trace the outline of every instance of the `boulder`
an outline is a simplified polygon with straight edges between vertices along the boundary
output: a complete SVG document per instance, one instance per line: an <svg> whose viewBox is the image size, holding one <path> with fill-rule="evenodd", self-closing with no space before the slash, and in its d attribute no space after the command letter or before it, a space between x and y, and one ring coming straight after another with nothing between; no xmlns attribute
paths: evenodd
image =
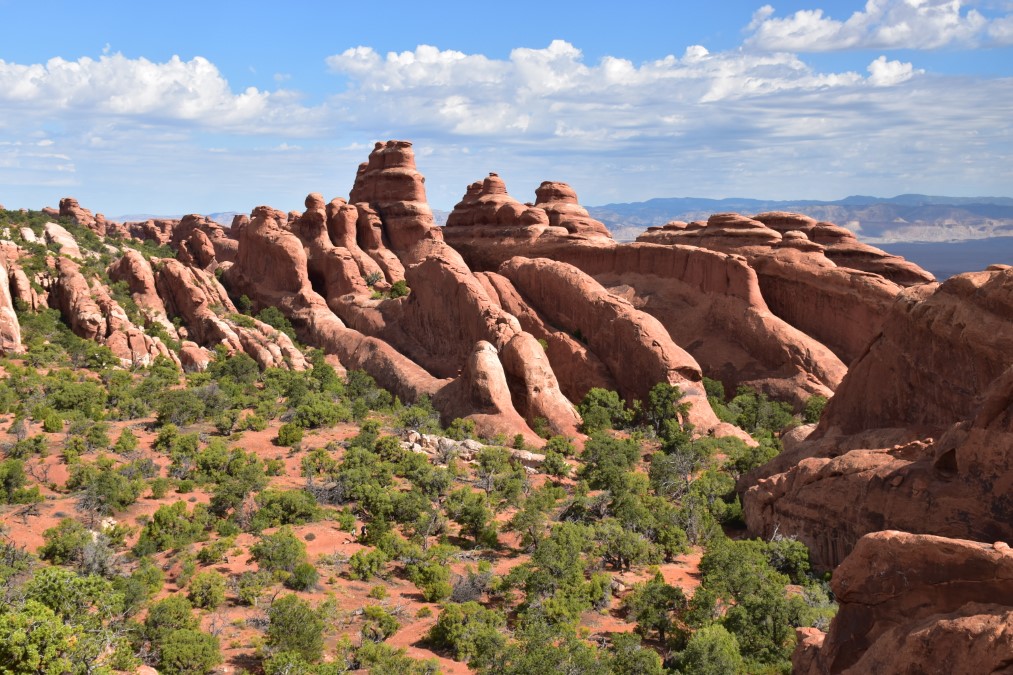
<svg viewBox="0 0 1013 675"><path fill-rule="evenodd" d="M1013 612L1013 554L1004 542L992 544L887 530L864 536L835 572L831 585L840 607L825 637L812 632L799 641L793 660L794 672L802 674L905 672L932 673L991 673L1008 671L1013 638L1008 628Z"/></svg>
<svg viewBox="0 0 1013 675"><path fill-rule="evenodd" d="M48 243L53 243L59 245L59 254L80 260L82 256L81 252L74 237L63 227L57 223L53 222L47 222L44 226L44 235Z"/></svg>

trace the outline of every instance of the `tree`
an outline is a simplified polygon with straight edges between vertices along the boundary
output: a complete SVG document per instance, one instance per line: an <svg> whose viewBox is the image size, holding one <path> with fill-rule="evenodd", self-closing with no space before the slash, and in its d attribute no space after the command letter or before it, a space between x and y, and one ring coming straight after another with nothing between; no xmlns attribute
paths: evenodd
<svg viewBox="0 0 1013 675"><path fill-rule="evenodd" d="M79 521L65 517L58 525L43 532L45 543L39 550L39 557L58 565L62 565L79 562L86 544L91 540L91 535Z"/></svg>
<svg viewBox="0 0 1013 675"><path fill-rule="evenodd" d="M158 669L164 675L203 675L209 672L222 662L219 639L213 635L192 629L180 629L167 634L161 645Z"/></svg>
<svg viewBox="0 0 1013 675"><path fill-rule="evenodd" d="M663 675L664 670L661 658L655 651L641 646L641 641L638 635L627 633L614 633L612 637L612 657L610 667L611 672L615 675Z"/></svg>
<svg viewBox="0 0 1013 675"><path fill-rule="evenodd" d="M704 675L723 675L741 672L743 661L736 638L720 624L714 624L702 628L694 632L690 638L685 649L677 657L682 672Z"/></svg>
<svg viewBox="0 0 1013 675"><path fill-rule="evenodd" d="M160 601L152 604L145 619L141 633L144 639L148 640L156 650L165 640L167 636L175 631L184 629L195 630L199 629L199 621L193 613L190 601L181 595L171 595Z"/></svg>
<svg viewBox="0 0 1013 675"><path fill-rule="evenodd" d="M64 623L49 607L30 599L19 610L0 613L0 661L2 672L12 675L61 675L72 671L72 663L68 657L75 632L74 626Z"/></svg>
<svg viewBox="0 0 1013 675"><path fill-rule="evenodd" d="M636 586L632 594L625 600L624 604L630 615L637 623L638 632L645 636L655 631L663 644L668 634L677 624L678 617L688 608L686 598L682 590L666 583L659 572L652 579Z"/></svg>
<svg viewBox="0 0 1013 675"><path fill-rule="evenodd" d="M493 514L487 503L485 495L462 487L448 496L445 503L446 512L449 517L460 525L462 534L470 535L475 541L476 546L496 546L498 542Z"/></svg>
<svg viewBox="0 0 1013 675"><path fill-rule="evenodd" d="M275 600L268 611L269 625L267 633L267 645L273 652L295 652L308 662L316 662L322 657L324 623L318 614L306 603L294 595L288 595Z"/></svg>
<svg viewBox="0 0 1013 675"><path fill-rule="evenodd" d="M225 579L219 572L209 570L198 574L191 580L188 598L195 607L212 610L218 607L225 600Z"/></svg>
<svg viewBox="0 0 1013 675"><path fill-rule="evenodd" d="M470 601L462 604L445 604L442 608L436 624L430 629L427 638L435 648L450 650L456 660L468 662L473 668L493 663L506 642L503 631L506 622L504 616L496 610L483 608L478 602Z"/></svg>
<svg viewBox="0 0 1013 675"><path fill-rule="evenodd" d="M582 420L582 431L588 434L612 428L624 426L630 422L631 416L617 392L596 387L589 390L577 408Z"/></svg>
<svg viewBox="0 0 1013 675"><path fill-rule="evenodd" d="M260 540L250 548L251 555L261 568L283 578L293 573L298 565L308 561L305 543L295 535L291 529L286 525L273 534L262 536Z"/></svg>
<svg viewBox="0 0 1013 675"><path fill-rule="evenodd" d="M382 642L395 633L400 627L400 623L394 615L377 605L370 605L363 608L365 622L361 630L361 635L364 641Z"/></svg>

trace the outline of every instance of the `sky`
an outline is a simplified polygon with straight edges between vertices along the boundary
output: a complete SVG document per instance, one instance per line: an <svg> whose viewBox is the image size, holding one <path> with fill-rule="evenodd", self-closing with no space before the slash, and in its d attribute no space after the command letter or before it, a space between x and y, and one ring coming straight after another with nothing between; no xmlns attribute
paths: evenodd
<svg viewBox="0 0 1013 675"><path fill-rule="evenodd" d="M543 179L569 182L585 205L681 196L780 199L836 199L851 195L940 194L954 196L1013 196L1013 0L938 0L649 2L399 2L188 2L155 3L0 1L0 203L9 208L55 206L64 195L107 215L242 211L264 203L285 210L300 209L307 193L346 198L357 168L377 140L411 140L434 208L451 209L471 182L497 171L514 197L528 202Z"/></svg>

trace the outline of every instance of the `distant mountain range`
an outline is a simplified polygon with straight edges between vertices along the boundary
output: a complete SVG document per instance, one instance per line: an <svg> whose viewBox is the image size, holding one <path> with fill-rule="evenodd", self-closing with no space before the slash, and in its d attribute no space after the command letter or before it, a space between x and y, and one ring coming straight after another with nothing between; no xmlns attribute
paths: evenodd
<svg viewBox="0 0 1013 675"><path fill-rule="evenodd" d="M847 227L857 233L864 242L875 244L898 242L933 242L975 240L1013 235L1013 198L999 197L976 197L968 198L906 194L890 198L855 195L834 201L802 200L764 200L740 198L715 199L693 198L657 198L642 202L611 204L587 207L592 216L606 224L618 241L631 241L647 227L662 225L673 220L704 220L713 213L733 211L747 215L768 211L792 211Z"/></svg>
<svg viewBox="0 0 1013 675"><path fill-rule="evenodd" d="M146 214L127 214L108 217L109 220L117 222L142 222L154 219L181 219L184 214L168 215ZM227 226L231 225L234 217L241 212L229 211L206 214L203 214L222 225Z"/></svg>

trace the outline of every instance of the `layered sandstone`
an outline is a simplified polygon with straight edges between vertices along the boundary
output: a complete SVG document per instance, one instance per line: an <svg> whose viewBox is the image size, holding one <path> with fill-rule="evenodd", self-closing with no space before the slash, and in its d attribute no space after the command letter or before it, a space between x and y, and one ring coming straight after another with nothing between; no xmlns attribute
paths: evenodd
<svg viewBox="0 0 1013 675"><path fill-rule="evenodd" d="M254 212L254 219L242 229L236 263L224 276L234 292L248 294L259 306L278 305L307 340L337 354L346 367L367 369L380 383L410 400L422 394L429 395L448 420L464 411L493 434L512 429L536 440L528 425L543 417L555 431L575 436L578 420L572 404L565 398L537 340L495 301L458 253L443 242L440 229L435 226L409 143L394 141L378 145L360 168L348 202L338 199L326 203L318 193L307 197L305 213L286 215L263 207ZM403 279L412 290L407 297L386 299L373 297ZM500 370L510 396L504 399L502 387L490 385L500 381ZM491 364L487 345L493 346L498 364ZM262 260L277 260L267 271ZM485 402L476 410L471 404Z"/></svg>
<svg viewBox="0 0 1013 675"><path fill-rule="evenodd" d="M746 384L801 405L812 394L830 395L847 369L830 349L772 313L764 300L757 275L742 256L697 247L646 243L618 244L598 222L588 219L571 188L560 183L542 183L537 203L526 205L509 196L501 179L493 173L482 182L473 184L448 218L444 236L474 268L493 273L514 255L566 262L592 277L611 293L659 320L674 342L690 354L708 376L722 380L729 391ZM560 344L554 350L561 363L573 349ZM572 365L553 364L560 371L574 371ZM756 222L757 228L777 233Z"/></svg>
<svg viewBox="0 0 1013 675"><path fill-rule="evenodd" d="M898 299L878 338L850 370L814 433L745 479L744 516L751 531L766 537L776 531L797 537L811 547L816 564L827 569L839 563L865 534L887 528L958 538L992 541L1013 537L1013 511L1004 497L1013 486L1013 332L1013 269L999 269L954 277L938 287L908 290Z"/></svg>
<svg viewBox="0 0 1013 675"><path fill-rule="evenodd" d="M1007 628L1013 615L1013 551L1003 542L993 544L892 531L885 531L865 536L835 572L831 585L840 607L825 637L810 629L802 637L793 658L794 672L800 675L822 675L828 673L984 673L1007 672L1013 647L1013 636Z"/></svg>
<svg viewBox="0 0 1013 675"><path fill-rule="evenodd" d="M755 271L765 302L776 315L830 348L847 364L855 359L875 335L893 300L904 287L934 281L932 276L912 263L859 242L849 230L798 214L772 211L751 218L734 213L714 214L704 223L671 223L661 228L654 228L639 237L637 241L670 245L691 245L743 256Z"/></svg>

